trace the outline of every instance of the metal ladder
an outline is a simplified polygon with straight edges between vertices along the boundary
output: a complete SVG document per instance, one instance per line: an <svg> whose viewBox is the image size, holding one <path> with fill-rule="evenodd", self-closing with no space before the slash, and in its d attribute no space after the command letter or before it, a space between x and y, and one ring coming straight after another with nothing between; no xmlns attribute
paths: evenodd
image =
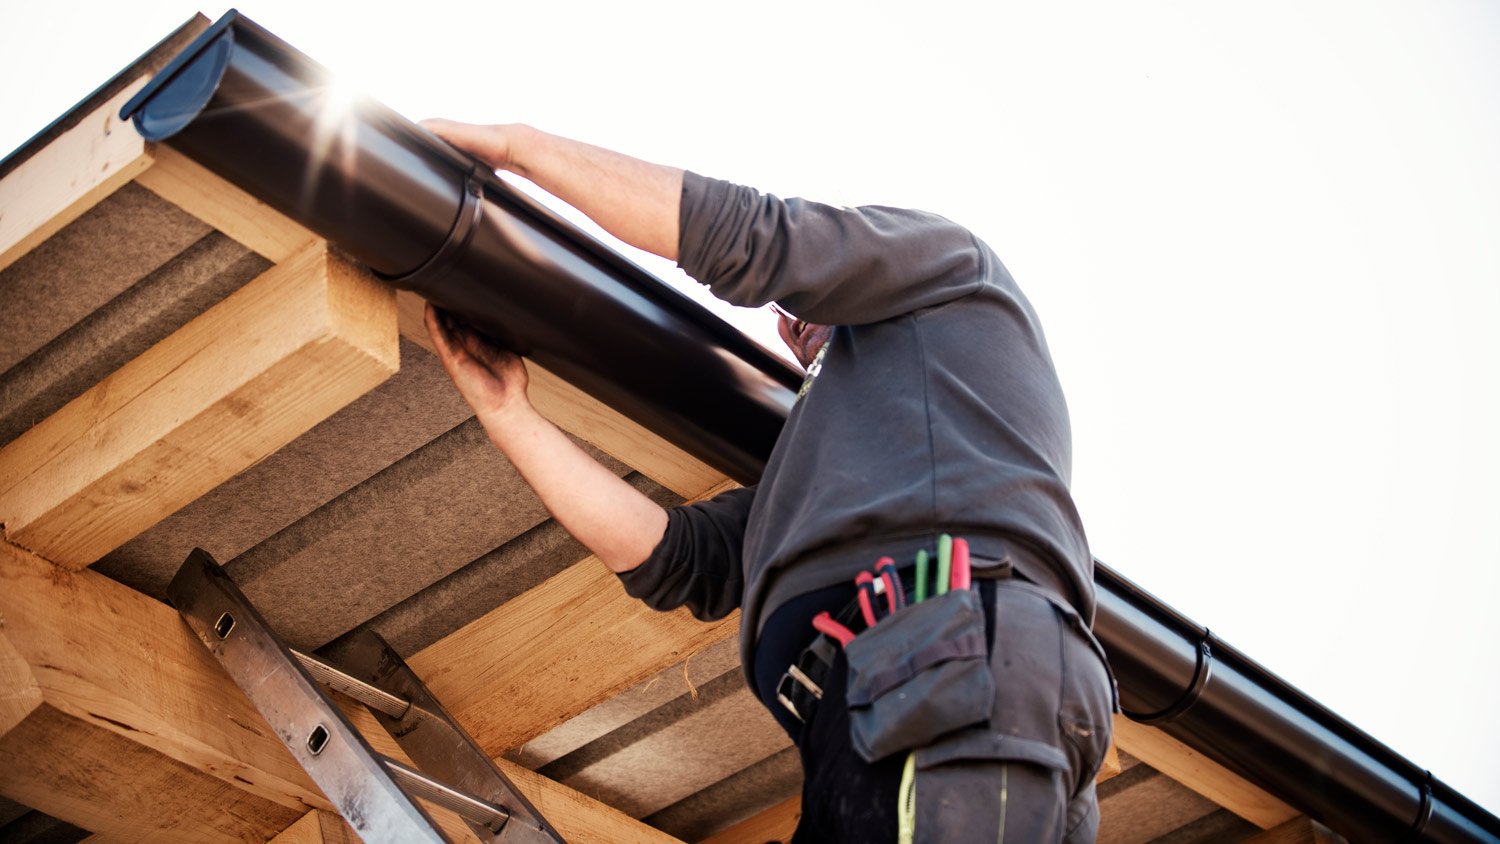
<svg viewBox="0 0 1500 844"><path fill-rule="evenodd" d="M193 550L168 587L168 599L238 685L345 820L366 843L447 842L416 796L454 811L485 844L515 844L564 841L454 720L446 713L402 659L376 634L366 631L351 648L343 669L293 650L283 643L217 562L201 549ZM374 751L318 683L363 703L414 762L444 779L446 783Z"/></svg>

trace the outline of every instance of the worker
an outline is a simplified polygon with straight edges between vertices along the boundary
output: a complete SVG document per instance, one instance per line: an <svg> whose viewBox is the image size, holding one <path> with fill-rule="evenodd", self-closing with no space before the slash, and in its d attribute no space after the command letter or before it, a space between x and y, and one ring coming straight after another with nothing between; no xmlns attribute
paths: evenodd
<svg viewBox="0 0 1500 844"><path fill-rule="evenodd" d="M799 199L788 200L516 125L478 126L435 119L424 126L490 166L519 175L572 205L622 241L671 260L721 299L747 308L777 303L779 333L807 375L759 484L665 511L587 455L531 407L523 362L449 315L427 310L427 326L443 364L491 438L564 527L619 576L627 592L661 611L685 605L702 620L742 610L741 649L748 682L799 746L804 772L802 815L794 841L1093 841L1098 822L1093 782L1110 742L1115 686L1090 627L1095 606L1091 556L1069 489L1071 450L1067 407L1035 312L991 249L965 229L937 215L882 207L838 208ZM935 581L926 560L951 536L969 550L973 589ZM888 556L898 574L856 613L857 578ZM894 605L918 591L945 597Z"/></svg>

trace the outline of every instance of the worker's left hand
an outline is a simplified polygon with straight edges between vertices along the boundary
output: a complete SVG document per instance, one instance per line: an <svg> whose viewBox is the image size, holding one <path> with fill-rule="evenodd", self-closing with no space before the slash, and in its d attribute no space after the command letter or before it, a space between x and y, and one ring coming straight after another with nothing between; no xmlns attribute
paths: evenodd
<svg viewBox="0 0 1500 844"><path fill-rule="evenodd" d="M502 417L510 411L530 404L527 396L528 374L522 359L512 352L500 348L473 329L445 314L441 314L429 303L425 312L426 326L442 365L465 399L482 421Z"/></svg>

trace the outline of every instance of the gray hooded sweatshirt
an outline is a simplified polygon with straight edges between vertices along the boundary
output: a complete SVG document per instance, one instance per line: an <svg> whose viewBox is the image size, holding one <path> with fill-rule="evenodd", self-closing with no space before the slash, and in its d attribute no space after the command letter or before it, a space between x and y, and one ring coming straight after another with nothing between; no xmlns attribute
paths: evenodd
<svg viewBox="0 0 1500 844"><path fill-rule="evenodd" d="M1094 608L1091 555L1069 489L1071 466L1070 429L1065 401L1035 312L993 252L964 228L930 213L882 207L838 208L799 199L784 200L744 187L687 173L681 197L679 266L735 306L757 307L773 301L805 321L838 326L810 372L758 484L670 510L667 531L650 558L620 578L629 594L662 611L685 605L699 618L715 620L742 606L741 651L747 671L764 621L787 599L852 579L884 554L908 566L919 548L935 549L938 533L967 537L977 561L1011 559L1020 575L1055 590L1091 621Z"/></svg>

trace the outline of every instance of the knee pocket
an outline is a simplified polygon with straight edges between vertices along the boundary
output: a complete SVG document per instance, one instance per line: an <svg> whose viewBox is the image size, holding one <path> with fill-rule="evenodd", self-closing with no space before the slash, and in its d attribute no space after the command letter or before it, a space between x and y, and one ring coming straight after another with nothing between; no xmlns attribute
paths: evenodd
<svg viewBox="0 0 1500 844"><path fill-rule="evenodd" d="M1113 683L1100 647L1072 607L1047 593L1022 584L1004 584L996 589L994 638L991 658L997 691L996 706L990 723L993 730L1006 735L1029 739L1051 747L1064 759L1062 769L1069 777L1068 797L1077 794L1095 778L1109 747L1113 707Z"/></svg>
<svg viewBox="0 0 1500 844"><path fill-rule="evenodd" d="M954 734L915 752L916 776L916 841L952 842L995 841L1002 828L1011 841L1058 841L1064 833L1068 795L1068 759L1062 750L1044 742L1004 735L980 728Z"/></svg>

